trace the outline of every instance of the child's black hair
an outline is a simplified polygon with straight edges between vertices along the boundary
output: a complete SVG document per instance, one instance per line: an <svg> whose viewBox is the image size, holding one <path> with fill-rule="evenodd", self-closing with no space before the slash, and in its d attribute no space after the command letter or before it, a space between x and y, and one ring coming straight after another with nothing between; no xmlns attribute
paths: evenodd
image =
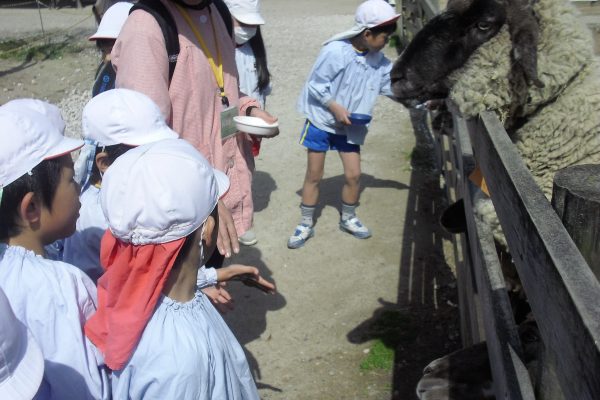
<svg viewBox="0 0 600 400"><path fill-rule="evenodd" d="M255 35L248 41L250 45L254 54L256 61L256 69L258 81L257 84L257 88L258 92L262 94L268 88L270 81L270 73L268 69L266 52L260 28L260 26L257 26L257 30Z"/></svg>
<svg viewBox="0 0 600 400"><path fill-rule="evenodd" d="M133 147L123 144L116 144L118 145L104 146L98 146L95 153L94 160L90 177L90 181L92 184L96 184L100 182L102 177L98 168L95 161L96 156L102 152L107 153L107 161L109 165L113 163L118 157L126 152Z"/></svg>
<svg viewBox="0 0 600 400"><path fill-rule="evenodd" d="M397 24L398 23L394 22L392 23L386 24L367 29L368 30L374 35L377 35L381 33L393 34L397 29Z"/></svg>
<svg viewBox="0 0 600 400"><path fill-rule="evenodd" d="M4 241L19 234L22 228L19 224L19 209L24 196L28 193L33 192L47 209L51 210L52 206L52 202L61 179L62 156L53 159L45 160L32 169L31 173L27 173L15 181L3 188L3 192L0 204L0 240Z"/></svg>

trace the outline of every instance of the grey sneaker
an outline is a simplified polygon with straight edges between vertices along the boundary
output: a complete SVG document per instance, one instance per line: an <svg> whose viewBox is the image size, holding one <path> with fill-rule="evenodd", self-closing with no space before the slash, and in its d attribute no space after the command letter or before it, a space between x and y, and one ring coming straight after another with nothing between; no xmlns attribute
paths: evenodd
<svg viewBox="0 0 600 400"><path fill-rule="evenodd" d="M247 230L243 235L238 238L239 243L246 246L251 246L256 244L258 240L257 239L255 233L251 230Z"/></svg>
<svg viewBox="0 0 600 400"><path fill-rule="evenodd" d="M356 216L353 217L346 220L341 220L339 224L340 230L347 232L360 239L366 239L371 237L371 231L365 226L364 226Z"/></svg>
<svg viewBox="0 0 600 400"><path fill-rule="evenodd" d="M307 225L299 224L295 229L294 233L289 239L287 244L288 248L292 249L296 249L304 246L305 242L314 235L314 229Z"/></svg>

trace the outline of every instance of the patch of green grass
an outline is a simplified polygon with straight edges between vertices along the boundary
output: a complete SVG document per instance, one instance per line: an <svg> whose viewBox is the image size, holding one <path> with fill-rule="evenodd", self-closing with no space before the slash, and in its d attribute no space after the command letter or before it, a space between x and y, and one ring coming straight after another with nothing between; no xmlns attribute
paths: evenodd
<svg viewBox="0 0 600 400"><path fill-rule="evenodd" d="M68 53L76 53L82 50L82 46L68 39L56 42L45 42L38 37L33 37L24 39L11 39L0 42L0 59L12 59L22 61L57 59Z"/></svg>
<svg viewBox="0 0 600 400"><path fill-rule="evenodd" d="M376 340L370 350L366 358L362 361L360 365L360 369L364 371L370 371L376 369L391 370L393 365L394 359L394 350L388 347L380 340Z"/></svg>

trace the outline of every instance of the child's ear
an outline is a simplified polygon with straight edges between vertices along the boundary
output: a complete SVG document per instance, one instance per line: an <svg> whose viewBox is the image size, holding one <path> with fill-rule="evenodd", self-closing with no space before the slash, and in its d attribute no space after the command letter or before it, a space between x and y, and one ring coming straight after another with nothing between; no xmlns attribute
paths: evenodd
<svg viewBox="0 0 600 400"><path fill-rule="evenodd" d="M95 159L96 165L101 174L104 174L110 165L108 157L108 153L104 152L101 152L96 155Z"/></svg>
<svg viewBox="0 0 600 400"><path fill-rule="evenodd" d="M40 199L32 192L28 192L21 201L19 209L19 216L25 225L29 226L36 225L40 222L41 215L42 209L42 205Z"/></svg>

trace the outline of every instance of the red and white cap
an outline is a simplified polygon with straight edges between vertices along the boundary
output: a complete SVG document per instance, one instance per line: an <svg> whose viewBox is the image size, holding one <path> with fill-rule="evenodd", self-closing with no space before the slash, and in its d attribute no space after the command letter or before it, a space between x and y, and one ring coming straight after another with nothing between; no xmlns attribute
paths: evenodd
<svg viewBox="0 0 600 400"><path fill-rule="evenodd" d="M128 2L118 2L111 6L104 14L96 32L88 40L109 39L116 39L118 36L128 16L133 4Z"/></svg>
<svg viewBox="0 0 600 400"><path fill-rule="evenodd" d="M348 30L335 35L326 41L324 44L334 41L353 38L367 29L394 23L399 18L401 14L397 13L394 7L384 0L367 0L359 5L355 14L355 23L353 27Z"/></svg>
<svg viewBox="0 0 600 400"><path fill-rule="evenodd" d="M44 371L44 359L41 351L27 327L16 318L4 292L0 288L0 399L29 400L34 397L41 383Z"/></svg>
<svg viewBox="0 0 600 400"><path fill-rule="evenodd" d="M100 146L109 146L119 144L124 144L132 146L138 146L165 139L175 139L179 137L167 124L158 106L147 95L128 89L118 88L103 92L92 98L85 106L82 115L83 138L96 142Z"/></svg>
<svg viewBox="0 0 600 400"><path fill-rule="evenodd" d="M184 238L199 228L212 212L218 201L229 189L229 180L223 172L214 169L204 157L193 146L183 139L168 139L137 147L118 157L103 176L101 195L101 206L113 236L121 241L135 245L161 244Z"/></svg>
<svg viewBox="0 0 600 400"><path fill-rule="evenodd" d="M82 147L84 141L63 136L64 122L57 107L43 101L31 99L20 99L20 100L8 103L0 107L0 166L0 187L8 185L30 171L44 160L60 157Z"/></svg>

